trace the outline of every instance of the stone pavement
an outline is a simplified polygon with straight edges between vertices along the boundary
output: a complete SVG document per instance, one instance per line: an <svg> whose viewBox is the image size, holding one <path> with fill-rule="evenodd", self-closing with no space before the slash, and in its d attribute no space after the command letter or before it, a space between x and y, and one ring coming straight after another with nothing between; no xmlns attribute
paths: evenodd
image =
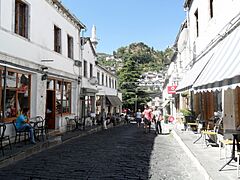
<svg viewBox="0 0 240 180"><path fill-rule="evenodd" d="M154 144L148 144L145 142L142 143L147 147L137 147L141 154L141 148L151 148L151 157L149 160L150 168L148 172L146 172L139 167L141 176L137 176L140 179L184 179L189 179L198 180L204 179L223 180L237 179L236 162L232 162L231 166L227 166L221 171L218 170L225 164L225 160L220 160L218 147L204 146L203 145L201 140L194 144L192 143L200 136L191 131L182 131L174 128L170 135L161 135L156 137L153 133L145 135L150 141L154 139ZM82 131L79 130L62 134L56 134L50 137L47 141L39 142L35 145L20 143L12 146L14 146L12 151L5 149L6 156L0 155L0 168L31 156L44 150L49 149L57 145L74 141L77 141L79 137L97 132L102 131L101 126L95 126ZM129 142L134 141L132 144L134 147L135 140L128 135L123 135L123 140L119 141L119 146L113 141L106 142L111 144L109 150L112 146L116 146L117 150L125 152L128 149L129 154L122 154L123 157L131 160L129 161L121 158L116 161L115 166L119 164L126 166L124 169L128 175L128 179L134 179L136 176L132 177L130 172L132 166L137 166L137 164L131 164L131 162L140 161L133 158L132 154L138 157L142 156L135 153L136 148L126 148L129 146ZM104 146L94 145L92 147L88 147L89 142L97 143L99 138L94 136L95 138L85 140L81 145L90 158L91 148L104 148ZM102 132L111 136L117 132L108 130ZM108 172L108 179L116 179L115 175ZM63 151L69 152L70 150L63 145ZM148 150L144 156L148 159L150 156ZM106 160L113 161L102 152ZM87 164L87 161L93 161L93 159L91 158L84 161L83 164ZM82 174L86 173L87 170L82 169ZM97 168L96 173L102 171ZM42 179L40 174L38 178L34 179ZM94 179L90 175L88 179ZM116 171L120 173L121 170L117 169ZM137 136L142 136L142 133L138 134ZM144 162L144 157L140 162ZM91 164L87 167L91 169ZM169 128L164 127L165 131ZM71 179L77 179L75 176ZM173 139L177 140L177 144ZM186 151L186 155L182 152ZM127 179L122 177L119 179ZM122 142L127 139L127 142ZM99 134L101 138L103 135Z"/></svg>
<svg viewBox="0 0 240 180"><path fill-rule="evenodd" d="M123 180L127 179L173 180L200 180L204 179L203 174L199 172L190 159L171 134L160 135L156 136L154 132L145 134L143 128L137 128L136 124L130 124L102 131L83 137L72 138L59 145L52 148L33 155L32 156L0 169L0 180L23 179L60 179L110 179Z"/></svg>
<svg viewBox="0 0 240 180"><path fill-rule="evenodd" d="M5 147L4 150L4 157L0 151L0 168L6 166L22 159L24 159L32 155L53 147L71 139L72 139L90 134L97 132L102 130L102 126L96 125L95 126L87 127L84 131L82 130L68 131L70 132L61 133L57 131L50 132L47 140L46 137L44 141L37 141L37 145L30 144L28 141L26 144L23 142L18 143L14 144L14 139L11 139L12 145L12 150L10 150L9 146ZM122 125L124 123L122 122L116 126ZM111 124L107 127L111 128L113 127Z"/></svg>
<svg viewBox="0 0 240 180"><path fill-rule="evenodd" d="M205 174L205 179L222 180L232 180L237 179L237 164L234 160L221 171L218 170L226 163L226 162L223 157L220 161L220 156L219 147L217 146L206 146L201 139L194 144L192 143L201 135L191 131L186 131L178 130L176 127L172 132L173 136L174 136L185 151L198 168L199 170ZM222 150L222 154L224 154L224 150Z"/></svg>

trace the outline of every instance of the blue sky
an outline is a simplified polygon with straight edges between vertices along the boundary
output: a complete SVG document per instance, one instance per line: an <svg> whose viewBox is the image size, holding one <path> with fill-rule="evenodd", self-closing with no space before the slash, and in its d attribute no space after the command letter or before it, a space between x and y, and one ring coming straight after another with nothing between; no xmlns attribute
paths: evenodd
<svg viewBox="0 0 240 180"><path fill-rule="evenodd" d="M157 50L164 50L169 46L173 45L181 24L185 18L185 14L183 7L184 0L62 0L63 5L79 18L81 22L86 25L87 29L85 36L90 36L92 26L95 25L98 39L99 39L99 43L97 47L97 52L102 52L112 54L112 52L123 46L126 46L135 42L142 42Z"/></svg>

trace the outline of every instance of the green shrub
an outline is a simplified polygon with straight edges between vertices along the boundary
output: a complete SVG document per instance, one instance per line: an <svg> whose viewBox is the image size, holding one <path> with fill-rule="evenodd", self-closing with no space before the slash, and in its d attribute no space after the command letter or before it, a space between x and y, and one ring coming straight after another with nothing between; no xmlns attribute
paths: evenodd
<svg viewBox="0 0 240 180"><path fill-rule="evenodd" d="M191 110L190 110L186 108L182 109L180 111L183 115L184 116L191 116L192 114Z"/></svg>

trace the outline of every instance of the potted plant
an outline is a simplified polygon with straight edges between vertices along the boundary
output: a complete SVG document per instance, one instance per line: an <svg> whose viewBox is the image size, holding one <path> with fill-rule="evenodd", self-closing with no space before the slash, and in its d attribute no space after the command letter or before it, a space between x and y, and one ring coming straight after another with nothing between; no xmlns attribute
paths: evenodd
<svg viewBox="0 0 240 180"><path fill-rule="evenodd" d="M168 114L165 114L164 117L164 123L166 123L167 125L169 116Z"/></svg>
<svg viewBox="0 0 240 180"><path fill-rule="evenodd" d="M180 111L184 117L183 120L184 125L185 129L186 129L188 121L189 123L192 117L192 111L190 109L186 108L183 109L180 110Z"/></svg>

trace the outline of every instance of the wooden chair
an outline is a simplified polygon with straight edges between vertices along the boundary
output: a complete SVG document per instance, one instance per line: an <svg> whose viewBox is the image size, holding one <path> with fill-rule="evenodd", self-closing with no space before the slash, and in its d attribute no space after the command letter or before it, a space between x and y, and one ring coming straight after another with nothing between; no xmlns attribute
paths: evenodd
<svg viewBox="0 0 240 180"><path fill-rule="evenodd" d="M10 147L10 149L12 149L10 139L11 138L7 135L5 135L6 128L6 124L4 123L0 123L0 146L2 153L3 157L4 155L4 147L6 147L2 144L5 142L7 142Z"/></svg>

